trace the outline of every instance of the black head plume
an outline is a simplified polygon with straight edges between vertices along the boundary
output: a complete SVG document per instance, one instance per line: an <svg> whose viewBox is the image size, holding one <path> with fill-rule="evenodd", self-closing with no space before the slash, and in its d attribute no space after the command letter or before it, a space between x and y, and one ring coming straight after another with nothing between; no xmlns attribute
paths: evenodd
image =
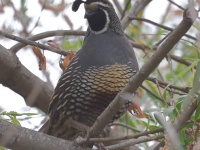
<svg viewBox="0 0 200 150"><path fill-rule="evenodd" d="M72 9L75 13L79 8L80 4L85 3L87 3L81 0L75 0L72 6Z"/></svg>

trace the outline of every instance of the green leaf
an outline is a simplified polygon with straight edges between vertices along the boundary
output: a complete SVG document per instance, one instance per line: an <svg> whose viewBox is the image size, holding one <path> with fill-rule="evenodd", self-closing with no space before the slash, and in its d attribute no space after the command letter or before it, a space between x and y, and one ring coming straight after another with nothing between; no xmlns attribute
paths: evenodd
<svg viewBox="0 0 200 150"><path fill-rule="evenodd" d="M148 121L152 123L156 124L157 122L154 116L150 113L148 115Z"/></svg>
<svg viewBox="0 0 200 150"><path fill-rule="evenodd" d="M36 113L22 113L22 115L31 116L39 115Z"/></svg>
<svg viewBox="0 0 200 150"><path fill-rule="evenodd" d="M150 90L156 95L159 96L159 94L157 90L156 91L157 87L156 89L155 86L152 82L145 80L145 83L149 89Z"/></svg>
<svg viewBox="0 0 200 150"><path fill-rule="evenodd" d="M164 118L161 114L155 113L154 116L156 120L159 124L163 126L163 125L159 118L157 117L160 117L164 119Z"/></svg>
<svg viewBox="0 0 200 150"><path fill-rule="evenodd" d="M199 60L196 68L196 71L193 82L193 89L195 93L200 89L200 62Z"/></svg>
<svg viewBox="0 0 200 150"><path fill-rule="evenodd" d="M26 4L26 0L21 0L21 11L24 15L26 13L27 9Z"/></svg>
<svg viewBox="0 0 200 150"><path fill-rule="evenodd" d="M149 130L153 130L158 129L161 127L153 125L149 125Z"/></svg>
<svg viewBox="0 0 200 150"><path fill-rule="evenodd" d="M176 104L174 108L173 112L175 116L178 116L182 107L182 102L184 101L180 100L176 103Z"/></svg>
<svg viewBox="0 0 200 150"><path fill-rule="evenodd" d="M175 83L175 81L176 81L182 77L183 77L183 75L187 73L193 68L194 68L194 67L197 63L199 61L194 61L191 65L187 67L183 70L177 74L177 75L171 82L171 83ZM164 88L167 89L168 88L170 84L169 85Z"/></svg>
<svg viewBox="0 0 200 150"><path fill-rule="evenodd" d="M21 126L20 122L15 118L17 117L9 116L11 120L11 124L12 123L16 125Z"/></svg>
<svg viewBox="0 0 200 150"><path fill-rule="evenodd" d="M192 128L194 125L194 123L188 123L184 125L183 124L182 130L187 130L185 129Z"/></svg>
<svg viewBox="0 0 200 150"><path fill-rule="evenodd" d="M200 119L200 103L199 103L196 110L195 115L195 120L196 120Z"/></svg>
<svg viewBox="0 0 200 150"><path fill-rule="evenodd" d="M0 146L0 150L5 150L5 148Z"/></svg>
<svg viewBox="0 0 200 150"><path fill-rule="evenodd" d="M179 135L180 141L182 145L186 145L185 144L186 135L184 130L181 130L179 133Z"/></svg>
<svg viewBox="0 0 200 150"><path fill-rule="evenodd" d="M77 40L79 39L71 41L65 40L63 40L61 44L62 48L66 49L67 50L75 50L80 49L80 48L82 44L82 40Z"/></svg>
<svg viewBox="0 0 200 150"><path fill-rule="evenodd" d="M170 120L174 119L176 117L176 113L174 113L173 109L174 111L174 107L166 107L168 108L164 108L163 112L164 110L163 114L164 112L164 116L166 116L170 117Z"/></svg>
<svg viewBox="0 0 200 150"><path fill-rule="evenodd" d="M0 115L13 116L23 116L24 115L28 116L39 115L36 113L18 113L14 111L7 112L5 111L6 112L1 112Z"/></svg>
<svg viewBox="0 0 200 150"><path fill-rule="evenodd" d="M194 141L193 137L189 137L185 139L185 145L188 145L189 143Z"/></svg>

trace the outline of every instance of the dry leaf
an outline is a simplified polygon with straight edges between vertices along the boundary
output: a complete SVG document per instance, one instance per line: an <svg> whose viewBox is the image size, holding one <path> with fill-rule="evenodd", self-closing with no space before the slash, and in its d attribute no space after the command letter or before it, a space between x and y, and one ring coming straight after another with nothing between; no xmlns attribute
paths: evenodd
<svg viewBox="0 0 200 150"><path fill-rule="evenodd" d="M54 48L61 50L61 48L58 44L51 40L48 40L47 43L48 45Z"/></svg>
<svg viewBox="0 0 200 150"><path fill-rule="evenodd" d="M67 68L71 60L74 56L74 52L70 52L68 55L63 58L61 58L59 63L60 67L63 71Z"/></svg>
<svg viewBox="0 0 200 150"><path fill-rule="evenodd" d="M183 10L175 10L174 13L175 15L179 16L183 14Z"/></svg>
<svg viewBox="0 0 200 150"><path fill-rule="evenodd" d="M39 70L41 70L45 71L46 69L46 58L37 47L32 47L32 49L34 53L37 57L39 60Z"/></svg>
<svg viewBox="0 0 200 150"><path fill-rule="evenodd" d="M46 69L46 58L43 54L42 59L39 59L39 70L45 71Z"/></svg>
<svg viewBox="0 0 200 150"><path fill-rule="evenodd" d="M146 116L142 111L138 104L137 104L133 102L129 107L128 110L130 113L138 118L146 118ZM138 94L135 95L138 97Z"/></svg>
<svg viewBox="0 0 200 150"><path fill-rule="evenodd" d="M129 106L129 111L130 113L138 118L145 118L146 117L145 113L144 115L141 109L137 104L133 103ZM134 112L134 113L133 114L133 112Z"/></svg>

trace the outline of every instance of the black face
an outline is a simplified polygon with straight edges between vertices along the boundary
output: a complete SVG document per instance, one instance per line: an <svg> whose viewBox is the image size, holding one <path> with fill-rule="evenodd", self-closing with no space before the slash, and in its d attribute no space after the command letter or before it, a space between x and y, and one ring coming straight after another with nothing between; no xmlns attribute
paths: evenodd
<svg viewBox="0 0 200 150"><path fill-rule="evenodd" d="M85 9L85 18L88 20L89 26L90 31L95 34L101 34L111 29L117 33L122 35L123 34L124 34L121 26L119 18L118 18L112 5L113 4L108 1L110 0L75 0L73 4L72 9L73 11L77 11L79 7L82 3L84 3Z"/></svg>
<svg viewBox="0 0 200 150"><path fill-rule="evenodd" d="M107 19L106 20L106 15L104 11L101 9L99 8L89 16L87 18L89 25L91 29L92 30L97 32L103 30L103 29L105 26Z"/></svg>

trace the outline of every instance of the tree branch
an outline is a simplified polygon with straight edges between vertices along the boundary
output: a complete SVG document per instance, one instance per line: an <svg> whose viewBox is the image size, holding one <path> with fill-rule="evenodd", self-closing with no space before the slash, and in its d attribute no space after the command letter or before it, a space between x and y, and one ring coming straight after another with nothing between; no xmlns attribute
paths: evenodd
<svg viewBox="0 0 200 150"><path fill-rule="evenodd" d="M2 120L0 120L0 145L7 148L15 150L89 150L88 148L84 148L76 146L75 146L73 142L71 142L61 139L51 136L38 132L28 129L18 126Z"/></svg>
<svg viewBox="0 0 200 150"><path fill-rule="evenodd" d="M52 52L64 55L67 55L68 53L67 51L56 49L52 47L45 45L38 43L40 42L35 42L30 40L24 39L20 37L9 34L0 30L0 35L13 40L29 45L30 45L40 48L44 50L48 50Z"/></svg>
<svg viewBox="0 0 200 150"><path fill-rule="evenodd" d="M55 36L62 36L66 35L75 36L84 36L85 34L85 32L83 31L67 30L57 30L53 31L50 31L38 34L30 37L25 40L35 41L50 37ZM15 53L22 48L28 44L26 43L21 42L11 47L11 48L9 49Z"/></svg>
<svg viewBox="0 0 200 150"><path fill-rule="evenodd" d="M16 55L6 49L2 46L0 46L0 71L1 69L0 78L0 83L9 88L20 95L24 98L27 105L33 107L37 107L46 113L47 113L48 109L48 105L50 101L50 98L54 90L36 76L33 74L21 64Z"/></svg>
<svg viewBox="0 0 200 150"><path fill-rule="evenodd" d="M87 142L91 143L100 142L106 143L105 142L121 141L125 140L138 138L144 136L149 136L149 134L153 134L161 132L165 131L164 130L163 128L158 128L158 129L147 131L142 132L131 135L124 136L113 138L114 137L102 138L93 138L86 140L88 139L82 139L78 142L82 143Z"/></svg>
<svg viewBox="0 0 200 150"><path fill-rule="evenodd" d="M144 18L130 17L129 16L130 20L137 20L146 22L156 26L164 29L169 31L173 31L173 28L168 27L160 24L152 21ZM184 36L196 41L197 39L194 37L190 35L186 34Z"/></svg>
<svg viewBox="0 0 200 150"><path fill-rule="evenodd" d="M106 149L111 150L121 149L125 147L132 146L140 143L144 143L145 142L158 140L164 138L164 136L162 135L157 135L159 136L147 137L141 137L137 139L133 140L129 140L125 142L109 146L106 146Z"/></svg>
<svg viewBox="0 0 200 150"><path fill-rule="evenodd" d="M161 80L159 80L150 76L146 79L156 84L156 83L160 84L158 85L162 87L165 86L163 87L168 87L172 89L178 90L185 93L188 93L191 88L192 87L184 87L176 86L167 82L165 82Z"/></svg>

